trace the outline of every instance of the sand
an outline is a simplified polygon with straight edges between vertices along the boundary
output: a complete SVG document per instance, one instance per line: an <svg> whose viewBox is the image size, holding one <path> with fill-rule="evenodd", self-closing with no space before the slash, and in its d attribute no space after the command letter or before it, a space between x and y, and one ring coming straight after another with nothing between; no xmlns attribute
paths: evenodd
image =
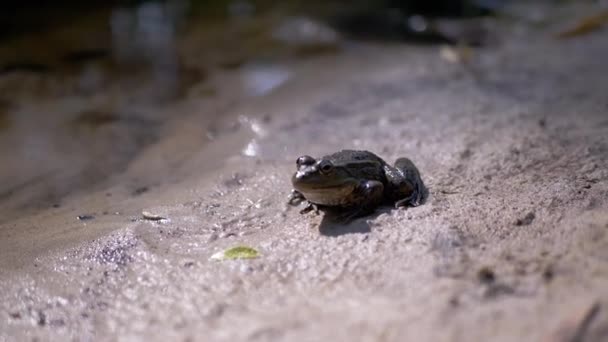
<svg viewBox="0 0 608 342"><path fill-rule="evenodd" d="M606 93L608 42L603 31L566 40L555 39L554 32L572 22L565 18L547 27L522 30L507 23L496 24L499 44L478 50L466 65L442 59L439 47L359 43L344 52L285 64L293 77L271 93L223 109L220 127L232 127L211 141L203 139L202 128L210 125L195 101L178 108L189 113L182 122L162 131L161 138L134 158L125 171L90 190L66 196L59 207L38 210L3 222L0 227L0 341L29 340L338 341L568 341L581 337L586 341L608 340L608 100ZM371 150L390 162L404 155L415 161L430 192L426 203L416 208L399 209L383 208L348 225L335 225L312 213L303 215L285 205L296 158L303 153L317 156L344 148ZM234 246L249 246L261 253L257 259L219 261L210 259L215 253ZM167 218L162 220L143 220L142 210ZM134 186L149 185L145 191L133 192ZM94 215L92 220L77 220L83 214Z"/></svg>

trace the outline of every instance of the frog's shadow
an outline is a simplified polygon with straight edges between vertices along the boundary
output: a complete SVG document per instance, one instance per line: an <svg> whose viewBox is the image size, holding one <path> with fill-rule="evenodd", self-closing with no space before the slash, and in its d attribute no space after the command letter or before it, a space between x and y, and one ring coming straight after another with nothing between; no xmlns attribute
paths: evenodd
<svg viewBox="0 0 608 342"><path fill-rule="evenodd" d="M327 210L323 210L324 214L319 226L319 231L321 235L335 237L348 234L365 234L371 232L371 227L368 221L374 219L384 213L389 213L393 210L400 210L400 209L387 206L381 206L372 213L366 216L360 217L348 222L339 219L340 211ZM421 206L426 203L430 194L428 187L424 186L422 192L422 197L420 203Z"/></svg>
<svg viewBox="0 0 608 342"><path fill-rule="evenodd" d="M324 211L323 217L319 225L319 231L321 235L333 237L349 234L365 234L371 232L371 227L368 221L374 219L382 213L390 212L390 208L386 207L387 208L378 208L371 214L351 220L351 221L346 222L340 219L338 213L331 211Z"/></svg>

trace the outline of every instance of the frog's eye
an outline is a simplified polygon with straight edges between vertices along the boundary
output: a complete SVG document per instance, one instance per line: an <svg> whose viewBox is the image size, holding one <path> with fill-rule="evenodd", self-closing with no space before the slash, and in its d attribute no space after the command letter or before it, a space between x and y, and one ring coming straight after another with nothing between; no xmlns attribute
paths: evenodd
<svg viewBox="0 0 608 342"><path fill-rule="evenodd" d="M310 156L306 155L299 157L296 162L296 163L298 167L304 165L311 165L315 163L315 159Z"/></svg>
<svg viewBox="0 0 608 342"><path fill-rule="evenodd" d="M319 170L320 168L321 172L326 173L330 172L333 168L333 166L331 162L327 161L322 161L319 165Z"/></svg>

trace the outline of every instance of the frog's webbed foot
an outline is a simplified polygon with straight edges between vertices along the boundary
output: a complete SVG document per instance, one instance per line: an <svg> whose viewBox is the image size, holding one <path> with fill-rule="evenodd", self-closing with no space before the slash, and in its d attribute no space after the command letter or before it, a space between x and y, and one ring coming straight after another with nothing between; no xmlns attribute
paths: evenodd
<svg viewBox="0 0 608 342"><path fill-rule="evenodd" d="M319 213L319 209L317 205L313 203L306 200L302 193L294 189L293 189L289 195L287 204L293 206L299 206L302 202L307 202L307 206L300 210L300 214L305 214L310 212L313 211L318 215Z"/></svg>
<svg viewBox="0 0 608 342"><path fill-rule="evenodd" d="M297 206L299 205L306 200L302 193L294 189L293 189L288 197L288 201L287 203L292 206Z"/></svg>
<svg viewBox="0 0 608 342"><path fill-rule="evenodd" d="M308 202L307 206L301 210L300 209L300 214L306 214L312 211L317 215L319 215L319 209L317 205L311 202Z"/></svg>

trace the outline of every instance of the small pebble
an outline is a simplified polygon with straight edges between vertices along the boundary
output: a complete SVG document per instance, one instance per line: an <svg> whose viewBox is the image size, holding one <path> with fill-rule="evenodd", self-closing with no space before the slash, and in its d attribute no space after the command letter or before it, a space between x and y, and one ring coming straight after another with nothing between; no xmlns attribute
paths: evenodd
<svg viewBox="0 0 608 342"><path fill-rule="evenodd" d="M166 218L157 214L151 213L146 211L142 211L142 215L145 220L158 221L166 219Z"/></svg>
<svg viewBox="0 0 608 342"><path fill-rule="evenodd" d="M480 282L485 284L489 284L493 283L496 279L496 277L494 271L488 267L484 267L479 270L477 275Z"/></svg>

